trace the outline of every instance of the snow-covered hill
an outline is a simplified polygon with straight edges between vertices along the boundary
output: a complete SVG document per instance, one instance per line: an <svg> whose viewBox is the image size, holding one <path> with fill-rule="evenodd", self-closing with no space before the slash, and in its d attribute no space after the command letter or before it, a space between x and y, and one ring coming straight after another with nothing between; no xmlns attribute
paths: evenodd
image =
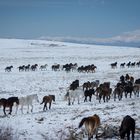
<svg viewBox="0 0 140 140"><path fill-rule="evenodd" d="M34 107L33 113L27 114L27 106L24 107L24 114L21 113L20 106L17 114L15 114L15 106L11 116L3 117L3 111L1 106L0 111L0 127L10 127L14 135L15 139L40 140L64 140L69 138L69 129L75 130L76 133L80 133L81 129L77 129L80 121L83 117L91 116L96 113L100 116L102 125L108 124L119 128L122 120L125 115L131 115L136 121L136 127L140 128L140 97L125 98L121 101L114 102L113 98L107 103L100 102L94 97L92 98L92 102L84 102L84 98L80 98L80 105L76 101L74 105L68 106L68 102L63 99L67 88L74 80L78 79L81 85L85 82L89 81L100 80L100 83L107 82L111 82L111 86L114 90L114 87L119 80L119 77L127 73L135 78L135 79L140 78L140 67L128 68L119 68L120 63L136 62L140 61L140 49L138 48L105 46L95 45L89 45L59 42L52 41L32 40L6 39L0 39L0 98L7 98L12 96L16 96L20 97L33 94L38 94L40 104L44 95L54 94L56 97L56 102L52 104L52 109L43 113L43 106L36 102L33 103ZM76 70L72 72L58 71L52 71L51 66L56 63L62 65L69 63L76 63L79 65L77 66L94 64L98 67L95 73L78 73ZM36 70L38 71L19 72L17 66L35 64L41 65L48 64L46 71ZM111 69L110 64L117 61L119 66L115 69ZM14 66L11 72L5 72L5 67L10 65ZM139 139L140 134L137 133L137 139ZM86 135L83 139L87 139ZM114 137L111 139L118 139Z"/></svg>

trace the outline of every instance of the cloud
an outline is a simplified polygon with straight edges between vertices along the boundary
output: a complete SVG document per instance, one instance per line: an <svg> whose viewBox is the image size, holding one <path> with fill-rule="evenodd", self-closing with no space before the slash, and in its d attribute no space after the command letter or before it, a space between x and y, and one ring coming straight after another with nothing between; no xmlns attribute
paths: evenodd
<svg viewBox="0 0 140 140"><path fill-rule="evenodd" d="M117 45L115 44L120 45L118 44L123 45L127 45L131 44L132 45L138 43L136 44L140 44L140 30L134 30L136 31L126 32L125 32L120 35L108 38L93 38L89 37L91 38L87 37L88 38L80 37L73 37L69 36L65 37L41 37L38 39L46 39L51 40L71 42L83 43L96 44L108 44Z"/></svg>
<svg viewBox="0 0 140 140"><path fill-rule="evenodd" d="M129 42L127 43L132 42L140 42L140 30L136 30L131 32L126 32L121 35L110 38L110 40L115 41L120 41Z"/></svg>

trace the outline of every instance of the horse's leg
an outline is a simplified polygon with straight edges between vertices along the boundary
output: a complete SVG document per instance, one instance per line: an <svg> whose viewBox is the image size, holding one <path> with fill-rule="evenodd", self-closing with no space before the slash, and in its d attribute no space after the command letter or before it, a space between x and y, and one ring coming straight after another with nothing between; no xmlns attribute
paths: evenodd
<svg viewBox="0 0 140 140"><path fill-rule="evenodd" d="M46 110L48 110L47 106L47 102L46 105Z"/></svg>
<svg viewBox="0 0 140 140"><path fill-rule="evenodd" d="M9 114L11 115L12 109L12 105L8 108L10 108L10 110Z"/></svg>
<svg viewBox="0 0 140 140"><path fill-rule="evenodd" d="M132 92L130 92L130 99L132 95Z"/></svg>
<svg viewBox="0 0 140 140"><path fill-rule="evenodd" d="M134 138L135 130L132 130L132 140L134 140Z"/></svg>
<svg viewBox="0 0 140 140"><path fill-rule="evenodd" d="M31 108L32 106L31 111L32 113L33 111L33 105L31 103Z"/></svg>
<svg viewBox="0 0 140 140"><path fill-rule="evenodd" d="M101 100L102 96L100 94L99 96L99 103L101 103Z"/></svg>
<svg viewBox="0 0 140 140"><path fill-rule="evenodd" d="M49 109L51 109L51 101L49 104Z"/></svg>
<svg viewBox="0 0 140 140"><path fill-rule="evenodd" d="M107 103L109 100L109 96L107 94L106 99Z"/></svg>
<svg viewBox="0 0 140 140"><path fill-rule="evenodd" d="M74 104L75 98L73 98L72 104Z"/></svg>
<svg viewBox="0 0 140 140"><path fill-rule="evenodd" d="M29 105L28 103L27 113L29 113Z"/></svg>
<svg viewBox="0 0 140 140"><path fill-rule="evenodd" d="M114 101L116 101L116 94L114 94Z"/></svg>
<svg viewBox="0 0 140 140"><path fill-rule="evenodd" d="M125 92L125 98L127 98L127 92Z"/></svg>
<svg viewBox="0 0 140 140"><path fill-rule="evenodd" d="M87 96L85 96L84 102L87 101Z"/></svg>
<svg viewBox="0 0 140 140"><path fill-rule="evenodd" d="M21 105L21 112L23 115L23 105Z"/></svg>
<svg viewBox="0 0 140 140"><path fill-rule="evenodd" d="M103 95L103 99L105 103L105 95Z"/></svg>
<svg viewBox="0 0 140 140"><path fill-rule="evenodd" d="M44 111L46 107L46 103L44 103L43 111Z"/></svg>
<svg viewBox="0 0 140 140"><path fill-rule="evenodd" d="M127 140L130 140L130 131L131 130L127 131Z"/></svg>
<svg viewBox="0 0 140 140"><path fill-rule="evenodd" d="M15 114L17 114L18 108L18 104L16 104L16 110Z"/></svg>
<svg viewBox="0 0 140 140"><path fill-rule="evenodd" d="M43 112L45 109L45 107L47 111L47 102L45 102L44 105Z"/></svg>
<svg viewBox="0 0 140 140"><path fill-rule="evenodd" d="M68 105L71 105L70 98L69 96L68 101Z"/></svg>
<svg viewBox="0 0 140 140"><path fill-rule="evenodd" d="M91 103L91 100L92 96L89 96L89 100Z"/></svg>
<svg viewBox="0 0 140 140"><path fill-rule="evenodd" d="M6 106L3 106L3 111L5 116L6 114L5 110Z"/></svg>
<svg viewBox="0 0 140 140"><path fill-rule="evenodd" d="M119 93L118 96L119 102L121 99L121 97Z"/></svg>
<svg viewBox="0 0 140 140"><path fill-rule="evenodd" d="M78 97L78 104L80 104L79 95Z"/></svg>

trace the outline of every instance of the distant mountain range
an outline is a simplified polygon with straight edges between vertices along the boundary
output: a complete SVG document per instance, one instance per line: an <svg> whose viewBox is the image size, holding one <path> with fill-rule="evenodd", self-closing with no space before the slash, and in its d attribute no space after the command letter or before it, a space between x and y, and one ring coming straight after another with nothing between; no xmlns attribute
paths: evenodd
<svg viewBox="0 0 140 140"><path fill-rule="evenodd" d="M127 32L123 33L120 35L107 38L102 38L86 37L72 37L68 36L64 37L41 37L38 39L52 40L66 42L76 43L89 44L107 45L116 46L125 46L136 47L140 47L140 30L134 30L136 31Z"/></svg>
<svg viewBox="0 0 140 140"><path fill-rule="evenodd" d="M135 42L133 41L128 42L124 41L114 40L116 41L99 40L97 39L98 40L94 39L90 39L76 38L71 38L67 37L66 39L66 37L62 38L64 37L58 38L60 37L53 37L55 38L51 37L42 37L44 38L40 37L42 38L38 38L44 40L59 41L73 43L83 44L87 44L102 45L116 46L120 46L124 47L122 46L132 47L136 47L140 48L140 41Z"/></svg>

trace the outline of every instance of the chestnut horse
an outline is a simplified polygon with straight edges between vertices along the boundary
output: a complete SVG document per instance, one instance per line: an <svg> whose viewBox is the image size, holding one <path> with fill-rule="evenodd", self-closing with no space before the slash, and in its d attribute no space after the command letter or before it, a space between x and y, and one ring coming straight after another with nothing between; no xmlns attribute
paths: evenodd
<svg viewBox="0 0 140 140"><path fill-rule="evenodd" d="M93 138L93 136L95 133L97 138L98 128L100 125L100 119L98 115L96 114L92 115L94 116L88 116L90 117L83 118L79 124L79 128L82 127L83 123L84 124L86 129L88 133L88 140L91 140L89 139Z"/></svg>
<svg viewBox="0 0 140 140"><path fill-rule="evenodd" d="M13 105L14 105L15 102L18 108L19 102L19 101L18 97L11 97L7 99L3 98L0 99L0 106L3 106L3 111L5 116L6 114L6 110L5 112L6 107L9 107L10 111L9 114L11 115Z"/></svg>
<svg viewBox="0 0 140 140"><path fill-rule="evenodd" d="M41 104L45 103L44 104L43 112L45 109L45 107L47 111L47 103L49 103L49 110L51 108L51 104L53 100L55 103L55 95L48 95L50 96L45 96L44 95L43 100Z"/></svg>

